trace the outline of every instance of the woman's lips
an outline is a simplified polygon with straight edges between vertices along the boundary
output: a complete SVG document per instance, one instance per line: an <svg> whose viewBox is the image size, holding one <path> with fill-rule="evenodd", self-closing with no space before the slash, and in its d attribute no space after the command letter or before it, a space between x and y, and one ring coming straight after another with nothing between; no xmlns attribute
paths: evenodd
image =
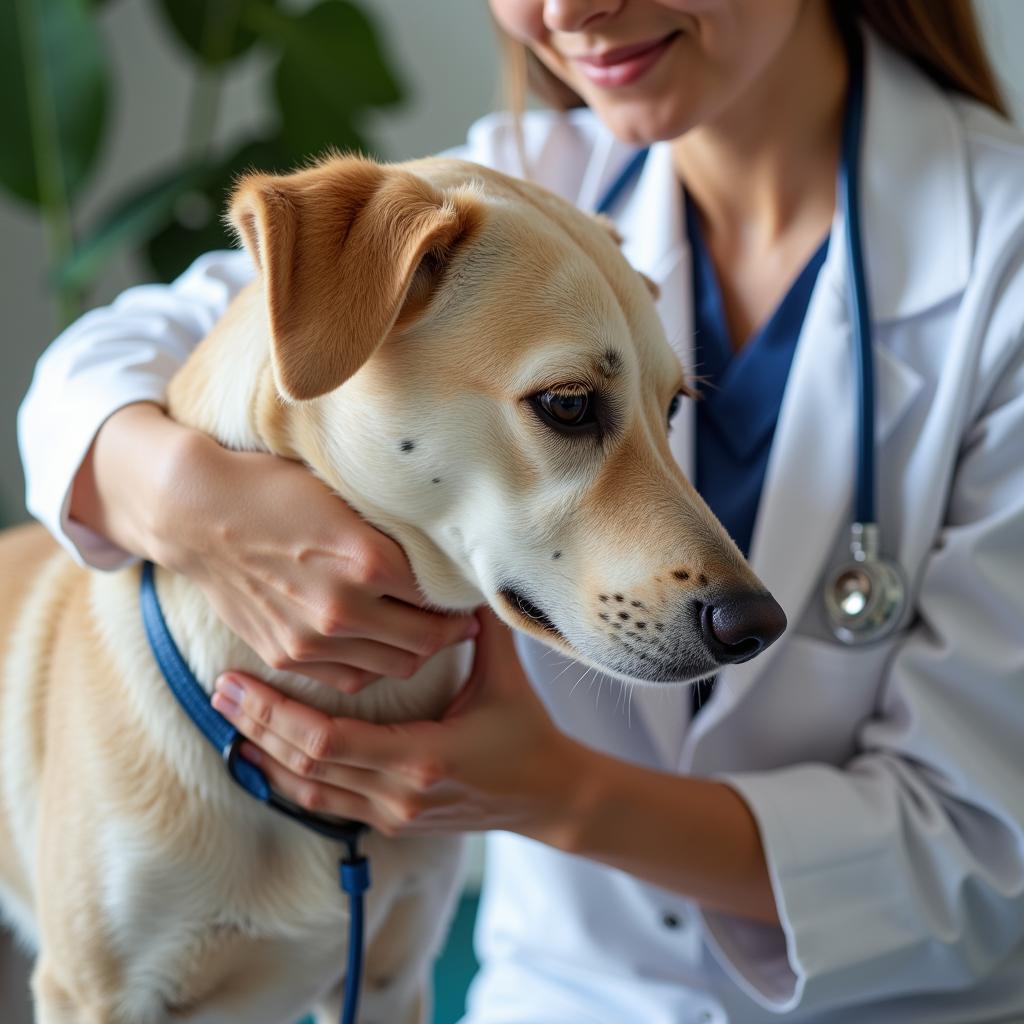
<svg viewBox="0 0 1024 1024"><path fill-rule="evenodd" d="M636 81L654 66L679 34L674 32L660 39L619 48L602 53L575 57L571 58L590 81L601 87L612 88L627 85Z"/></svg>

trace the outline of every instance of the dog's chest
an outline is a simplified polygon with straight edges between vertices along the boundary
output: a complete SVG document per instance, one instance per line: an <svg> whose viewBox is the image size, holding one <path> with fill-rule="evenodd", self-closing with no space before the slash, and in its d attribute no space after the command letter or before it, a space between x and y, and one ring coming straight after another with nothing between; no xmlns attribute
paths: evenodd
<svg viewBox="0 0 1024 1024"><path fill-rule="evenodd" d="M347 906L338 886L337 861L343 850L254 801L227 778L221 760L176 705L154 665L139 623L134 587L130 579L106 579L94 584L93 608L139 730L130 742L145 767L147 800L112 801L97 825L97 876L102 891L103 917L126 973L124 993L137 1020L166 1007L208 1006L211 993L241 972L256 1003L223 1018L259 1024L265 1007L256 996L280 1006L267 1021L288 1019L287 1007L303 1007L341 977L344 964ZM414 915L412 930L428 938L445 918L436 903L452 891L458 852L452 841L394 841L370 834L365 844L372 861L373 887L367 901L367 935L379 930L397 901L412 893L431 913ZM199 637L199 615L188 610L177 625L184 650ZM203 663L238 664L224 659L232 654L207 643L197 660L188 655L202 678ZM141 779L131 788L138 797Z"/></svg>
<svg viewBox="0 0 1024 1024"><path fill-rule="evenodd" d="M343 850L286 821L256 821L247 813L208 823L191 850L177 857L166 849L147 848L123 826L103 830L106 919L122 955L126 976L123 992L140 1020L163 1007L203 1007L207 1013L215 995L239 976L246 977L245 990L235 998L253 1001L245 1013L224 1018L258 1023L269 999L278 1007L266 1020L288 1019L285 1010L299 1012L341 979L345 965L348 909L338 885L337 864ZM397 842L370 835L364 844L372 865L373 885L367 898L367 934L371 944L397 904L419 890L426 893L421 924L408 918L408 928L421 931L424 947L437 924L437 913L428 906L450 888L457 852L453 843L432 841ZM257 818L269 812L254 804Z"/></svg>

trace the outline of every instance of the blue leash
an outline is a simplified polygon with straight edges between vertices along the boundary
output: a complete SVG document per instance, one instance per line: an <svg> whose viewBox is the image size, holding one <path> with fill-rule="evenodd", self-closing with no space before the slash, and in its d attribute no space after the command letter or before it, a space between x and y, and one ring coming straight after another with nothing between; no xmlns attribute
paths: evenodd
<svg viewBox="0 0 1024 1024"><path fill-rule="evenodd" d="M341 1024L356 1024L363 967L365 936L364 895L371 883L368 859L359 853L358 841L367 828L364 823L332 820L313 815L275 793L260 770L239 755L244 736L211 706L207 695L183 658L170 633L157 596L152 563L146 561L141 569L140 600L144 628L155 659L173 695L196 727L219 753L232 780L251 796L294 821L326 838L345 844L347 854L339 863L340 888L348 895L350 913L347 969Z"/></svg>

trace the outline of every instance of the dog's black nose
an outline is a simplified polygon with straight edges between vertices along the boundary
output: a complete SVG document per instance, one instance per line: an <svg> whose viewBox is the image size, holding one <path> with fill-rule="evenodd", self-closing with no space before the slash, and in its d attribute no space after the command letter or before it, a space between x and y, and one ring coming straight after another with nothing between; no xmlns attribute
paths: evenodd
<svg viewBox="0 0 1024 1024"><path fill-rule="evenodd" d="M713 605L705 604L700 609L700 626L705 643L713 656L719 663L738 663L747 661L763 651L783 633L787 623L785 612L769 593L743 592L725 596Z"/></svg>

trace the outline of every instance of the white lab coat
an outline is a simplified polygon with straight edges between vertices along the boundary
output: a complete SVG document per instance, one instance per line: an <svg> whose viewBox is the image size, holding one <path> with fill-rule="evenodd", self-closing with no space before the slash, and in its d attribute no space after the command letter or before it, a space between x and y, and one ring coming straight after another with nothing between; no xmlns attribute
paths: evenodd
<svg viewBox="0 0 1024 1024"><path fill-rule="evenodd" d="M845 558L854 468L854 398L841 216L812 297L787 386L754 533L751 562L790 616L789 632L762 657L722 671L713 699L691 727L688 692L652 688L621 698L619 684L592 676L574 688L583 670L523 639L521 657L554 718L568 733L622 758L664 770L722 778L744 795L759 823L782 923L777 929L702 910L685 898L511 834L493 835L477 944L484 963L470 999L470 1024L673 1024L786 1020L827 1024L973 1024L1024 1019L1024 198L1024 146L1018 133L977 105L946 94L873 39L868 48L861 190L878 382L879 514L886 546L910 580L912 611L894 637L854 651L829 638L820 597L824 574ZM137 289L68 330L43 359L19 421L32 510L95 564L114 566L126 556L62 517L69 482L98 423L127 400L159 397L171 372L252 271L243 255L211 254L172 288ZM656 145L629 197L615 213L629 259L661 285L660 313L681 358L691 363L691 284L681 197L666 145ZM589 209L631 155L587 111L567 115L530 114L524 124L530 172L534 179ZM461 155L516 173L520 168L508 120L494 116L475 126ZM672 447L684 468L693 460L693 406L675 422ZM677 826L700 843L701 822L681 819Z"/></svg>

